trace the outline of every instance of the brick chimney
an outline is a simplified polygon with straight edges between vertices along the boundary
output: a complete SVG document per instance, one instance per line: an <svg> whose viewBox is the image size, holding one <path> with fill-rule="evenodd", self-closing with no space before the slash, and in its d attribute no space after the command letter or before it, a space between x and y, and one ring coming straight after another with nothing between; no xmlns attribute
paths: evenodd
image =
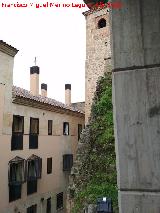
<svg viewBox="0 0 160 213"><path fill-rule="evenodd" d="M71 84L65 84L65 104L69 106L70 104L71 106Z"/></svg>
<svg viewBox="0 0 160 213"><path fill-rule="evenodd" d="M37 66L33 66L31 67L30 68L30 91L33 95L37 96L35 95L39 95L39 67Z"/></svg>
<svg viewBox="0 0 160 213"><path fill-rule="evenodd" d="M47 84L43 83L41 85L41 95L45 97L47 97Z"/></svg>

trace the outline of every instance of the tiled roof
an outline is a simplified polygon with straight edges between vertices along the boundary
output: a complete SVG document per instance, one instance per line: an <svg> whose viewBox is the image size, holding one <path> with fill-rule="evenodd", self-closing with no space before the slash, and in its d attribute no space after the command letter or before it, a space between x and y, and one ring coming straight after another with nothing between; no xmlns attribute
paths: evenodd
<svg viewBox="0 0 160 213"><path fill-rule="evenodd" d="M76 108L82 111L83 112L85 112L85 102L75 102L77 103L72 103L71 106Z"/></svg>
<svg viewBox="0 0 160 213"><path fill-rule="evenodd" d="M57 107L63 109L69 110L74 112L78 112L79 113L84 114L84 112L75 107L71 106L68 106L63 103L60 102L50 98L41 96L41 95L36 96L32 95L29 91L19 87L13 86L12 88L12 92L13 98L19 97L38 102L50 105L54 107Z"/></svg>
<svg viewBox="0 0 160 213"><path fill-rule="evenodd" d="M17 54L18 50L12 46L8 44L2 40L0 40L0 50L5 53L13 57Z"/></svg>
<svg viewBox="0 0 160 213"><path fill-rule="evenodd" d="M17 51L18 51L16 48L8 44L2 40L0 40L0 43L4 45Z"/></svg>
<svg viewBox="0 0 160 213"><path fill-rule="evenodd" d="M97 12L101 10L106 9L106 10L109 9L107 5L102 6L104 7L100 7L94 6L96 7L93 6L88 10L84 12L81 13L85 16L87 16L95 12ZM107 12L108 12L108 11L107 10Z"/></svg>

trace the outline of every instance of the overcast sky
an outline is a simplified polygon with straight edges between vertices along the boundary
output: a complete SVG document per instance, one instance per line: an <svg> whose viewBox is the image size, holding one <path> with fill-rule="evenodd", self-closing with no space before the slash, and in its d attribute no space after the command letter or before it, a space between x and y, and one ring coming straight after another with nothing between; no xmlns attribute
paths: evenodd
<svg viewBox="0 0 160 213"><path fill-rule="evenodd" d="M85 97L85 38L86 40L85 18L82 14L82 12L88 10L87 7L81 9L72 7L70 8L42 8L36 9L35 7L29 8L15 8L0 8L0 18L1 22L0 27L0 39L17 48L19 51L15 58L14 71L14 85L24 88L29 90L29 86L30 66L34 66L34 57L37 56L37 65L40 66L40 83L48 83L48 96L60 101L64 102L64 83L72 83L72 102L84 101ZM49 1L56 3L84 3L80 0L59 0L57 1ZM45 3L45 0L21 0L22 3ZM18 2L14 0L6 0L3 2L14 3Z"/></svg>

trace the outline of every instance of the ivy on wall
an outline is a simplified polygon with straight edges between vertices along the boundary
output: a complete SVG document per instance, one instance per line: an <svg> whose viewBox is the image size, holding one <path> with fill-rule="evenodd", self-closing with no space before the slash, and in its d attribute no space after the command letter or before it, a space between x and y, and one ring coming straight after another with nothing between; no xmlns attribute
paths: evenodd
<svg viewBox="0 0 160 213"><path fill-rule="evenodd" d="M118 212L118 201L116 177L116 161L114 141L113 120L112 97L112 82L111 73L107 72L100 79L97 84L94 100L92 106L90 119L89 124L83 131L78 148L77 158L74 164L71 175L71 179L69 188L72 199L74 204L72 208L72 212L76 213L83 212L83 208L88 204L92 203L96 203L97 198L105 196L112 198L114 208L114 212Z"/></svg>

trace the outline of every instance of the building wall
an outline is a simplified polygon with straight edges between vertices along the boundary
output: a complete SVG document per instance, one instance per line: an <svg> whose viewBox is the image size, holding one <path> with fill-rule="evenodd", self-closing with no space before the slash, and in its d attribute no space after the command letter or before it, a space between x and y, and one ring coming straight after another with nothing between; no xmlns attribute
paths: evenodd
<svg viewBox="0 0 160 213"><path fill-rule="evenodd" d="M94 11L88 11L84 13L84 14L86 18L86 60L85 81L85 92L86 90L85 97L85 123L87 123L90 116L90 112L92 103L92 99L93 99L97 81L99 77L103 75L106 70L110 67L111 61L110 37L109 17L109 13L108 13L106 8ZM102 20L102 18L106 19L106 27L98 29L98 23L101 18Z"/></svg>
<svg viewBox="0 0 160 213"><path fill-rule="evenodd" d="M64 213L66 210L65 200L69 173L63 172L63 154L72 154L75 156L78 140L78 124L82 124L84 127L84 117L80 115L64 114L49 111L13 103L12 102L12 87L13 57L10 56L0 51L0 180L0 213L26 213L26 209L31 206L37 204L37 213L42 213L46 212L46 199L51 197L52 201L52 212L59 212ZM8 171L8 165L9 161L17 156L26 160L33 154L39 156L42 160L42 175L41 179L38 179L38 183L37 192L27 196L27 186L26 181L22 186L22 190L21 199L9 203ZM17 150L11 151L12 124L13 120L13 115L17 115L24 116L23 150ZM39 118L39 124L38 149L29 149L30 117ZM60 193L64 192L64 208L61 210L56 210L56 194ZM47 175L47 158L52 157L52 173ZM67 136L63 135L63 122L69 122L69 135ZM53 135L48 135L48 120L53 120Z"/></svg>
<svg viewBox="0 0 160 213"><path fill-rule="evenodd" d="M4 110L0 112L1 116L0 114L0 132L2 135L2 132L7 133L9 132L8 125L11 121L11 113L12 109L11 105L12 101L12 94L13 76L13 67L14 61L13 57L8 55L3 52L0 51L0 94L2 102L0 104L0 110L3 106L5 102L5 107L2 109ZM2 126L2 121L3 123L3 129ZM3 111L3 115L2 114Z"/></svg>
<svg viewBox="0 0 160 213"><path fill-rule="evenodd" d="M40 202L41 198L48 198L51 194L53 201L53 212L56 212L56 194L62 192L65 194L67 186L68 180L68 175L63 170L63 154L75 154L77 146L78 140L78 124L84 125L84 119L79 117L57 113L47 111L35 108L25 106L21 105L13 104L13 115L19 115L24 116L24 129L23 146L23 150L11 151L11 134L2 134L0 137L1 149L0 160L1 164L0 165L1 177L2 178L1 182L0 193L1 197L0 204L0 212L13 212L16 205L20 212L26 212L26 208L34 204L38 204L38 208L45 206L45 201ZM16 156L21 157L25 159L29 158L33 154L34 154L42 158L42 178L38 182L38 188L37 192L32 195L27 196L27 185L28 184L24 183L22 189L22 199L9 203L8 201L9 197L8 184L8 162ZM38 149L29 149L29 135L30 117L39 118L39 134ZM63 122L69 122L70 131L70 135L68 136L63 135ZM51 174L47 174L47 158L52 157L53 169ZM53 135L48 135L48 120L53 120ZM10 131L12 131L12 122L10 126ZM65 213L65 207L63 211ZM42 212L39 209L38 212Z"/></svg>

